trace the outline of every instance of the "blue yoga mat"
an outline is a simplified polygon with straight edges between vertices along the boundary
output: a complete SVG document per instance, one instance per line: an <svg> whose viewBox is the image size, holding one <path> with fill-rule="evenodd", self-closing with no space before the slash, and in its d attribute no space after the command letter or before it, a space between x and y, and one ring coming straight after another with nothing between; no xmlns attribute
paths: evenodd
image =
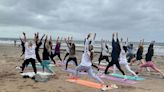
<svg viewBox="0 0 164 92"><path fill-rule="evenodd" d="M126 75L127 79L132 80L140 81L145 80L144 78L132 76L127 76ZM109 75L120 78L124 78L124 75L112 73L112 74Z"/></svg>

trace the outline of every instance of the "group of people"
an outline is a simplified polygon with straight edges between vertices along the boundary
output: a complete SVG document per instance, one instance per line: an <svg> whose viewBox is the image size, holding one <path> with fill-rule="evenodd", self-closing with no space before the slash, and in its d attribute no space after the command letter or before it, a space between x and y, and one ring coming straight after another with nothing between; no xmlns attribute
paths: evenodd
<svg viewBox="0 0 164 92"><path fill-rule="evenodd" d="M74 62L77 67L75 68L76 72L75 74L70 77L75 79L78 78L78 72L84 71L88 73L89 76L95 79L102 84L102 88L107 89L108 87L103 80L96 75L93 71L92 67L94 67L98 69L99 72L99 68L98 66L100 65L101 61L105 59L108 63L108 64L104 72L105 74L109 74L108 69L113 66L114 67L113 71L115 74L116 70L116 66L118 68L120 72L124 75L124 79L126 79L126 75L121 65L125 66L126 69L136 77L138 77L137 73L138 74L143 70L140 70L144 67L149 67L153 69L161 74L162 78L164 78L164 74L158 69L152 60L152 58L154 54L154 45L155 41L151 42L148 49L145 60L144 61L143 55L144 45L143 47L144 41L145 40L141 41L140 42L136 55L135 53L133 45L128 43L128 38L126 42L123 42L123 39L119 40L118 35L118 33L113 33L112 38L112 44L111 61L109 61L109 57L110 55L109 50L108 41L102 40L101 43L101 51L100 56L98 60L98 65L93 64L94 52L94 45L96 36L96 32L95 34L88 34L84 41L84 51L82 55L81 61L79 65L78 64L76 56L76 46L74 42L73 41L72 37L69 37L64 39L67 46L66 52L67 52L63 60L61 58L60 54L60 50L62 39L60 40L59 36L56 41L56 45L54 49L53 47L53 43L51 35L49 40L48 41L48 36L43 35L40 40L39 37L39 33L35 33L33 41L27 41L26 35L27 34L23 33L23 38L24 39L20 38L22 47L22 53L21 57L24 53L24 61L21 67L22 69L21 73L23 73L25 67L27 67L30 62L31 62L34 72L37 73L36 63L36 59L40 62L43 67L43 72L45 68L51 73L55 73L54 72L49 66L50 62L53 61L55 65L57 63L54 59L55 56L59 56L58 57L61 62L66 61L65 71L66 69L67 71L68 64L70 61L74 61ZM139 67L140 67L136 72L132 71L130 67L135 61L140 61ZM41 46L45 37L43 47L42 60L40 57L39 53L39 49ZM66 60L67 56L69 58ZM116 85L112 85L115 86L116 88Z"/></svg>

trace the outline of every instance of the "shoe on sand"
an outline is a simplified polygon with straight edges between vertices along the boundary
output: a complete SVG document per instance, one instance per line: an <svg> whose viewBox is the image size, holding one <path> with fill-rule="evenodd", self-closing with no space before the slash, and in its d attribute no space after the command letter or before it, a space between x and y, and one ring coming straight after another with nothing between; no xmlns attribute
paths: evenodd
<svg viewBox="0 0 164 92"><path fill-rule="evenodd" d="M111 89L107 86L109 85L105 85L102 87L102 91L106 91Z"/></svg>

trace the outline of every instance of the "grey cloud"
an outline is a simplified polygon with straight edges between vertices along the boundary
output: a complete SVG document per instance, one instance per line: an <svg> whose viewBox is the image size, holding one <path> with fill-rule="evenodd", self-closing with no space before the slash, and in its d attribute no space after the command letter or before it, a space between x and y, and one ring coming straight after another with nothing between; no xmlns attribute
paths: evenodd
<svg viewBox="0 0 164 92"><path fill-rule="evenodd" d="M17 26L34 28L35 29L48 31L52 31L56 32L61 31L61 33L68 33L68 31L78 39L79 32L82 32L83 35L89 32L96 32L99 34L99 38L102 36L107 39L111 38L111 33L115 31L121 32L122 36L127 36L125 33L132 33L128 36L135 40L137 40L149 32L151 34L144 37L148 40L152 38L161 41L162 37L160 33L162 33L164 28L163 26L164 16L164 10L163 12L164 7L163 5L164 1L162 0L106 0L93 0L95 1L89 0L0 0L0 26L2 27L6 26L7 27L13 27ZM130 35L137 34L136 38ZM161 38L155 38L156 35ZM155 36L150 35L155 34Z"/></svg>

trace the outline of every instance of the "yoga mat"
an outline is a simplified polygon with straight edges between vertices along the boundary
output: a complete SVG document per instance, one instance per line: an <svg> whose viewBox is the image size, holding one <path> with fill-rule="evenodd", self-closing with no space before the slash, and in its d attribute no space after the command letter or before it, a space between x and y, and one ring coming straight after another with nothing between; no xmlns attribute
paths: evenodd
<svg viewBox="0 0 164 92"><path fill-rule="evenodd" d="M42 65L38 64L36 64L36 68L38 68L42 69L43 68ZM48 65L50 66L48 67L53 68L53 65L51 64ZM32 67L32 65L30 64L26 67Z"/></svg>
<svg viewBox="0 0 164 92"><path fill-rule="evenodd" d="M71 69L66 69L68 70L62 69L63 70L70 73L74 73L75 75L75 70ZM83 72L77 72L81 75L87 75L88 73L81 71Z"/></svg>
<svg viewBox="0 0 164 92"><path fill-rule="evenodd" d="M31 77L35 76L35 73L33 72L24 72L26 73L21 73L22 76L27 76ZM42 75L48 76L49 75L54 75L52 73L44 72L37 72L37 74Z"/></svg>
<svg viewBox="0 0 164 92"><path fill-rule="evenodd" d="M131 80L123 80L123 79L111 76L107 75L109 76L105 75L100 75L100 78L102 78L114 81L122 83L126 84L124 83L129 84L136 84L138 82Z"/></svg>
<svg viewBox="0 0 164 92"><path fill-rule="evenodd" d="M67 79L66 81L73 83L74 83L85 86L93 88L100 89L102 88L101 84L89 81L78 79ZM110 89L112 89L111 86Z"/></svg>
<svg viewBox="0 0 164 92"><path fill-rule="evenodd" d="M141 81L142 80L146 80L144 78L131 76L127 76L127 79L132 80ZM109 75L120 78L124 78L124 76L120 74L115 74L113 73Z"/></svg>

